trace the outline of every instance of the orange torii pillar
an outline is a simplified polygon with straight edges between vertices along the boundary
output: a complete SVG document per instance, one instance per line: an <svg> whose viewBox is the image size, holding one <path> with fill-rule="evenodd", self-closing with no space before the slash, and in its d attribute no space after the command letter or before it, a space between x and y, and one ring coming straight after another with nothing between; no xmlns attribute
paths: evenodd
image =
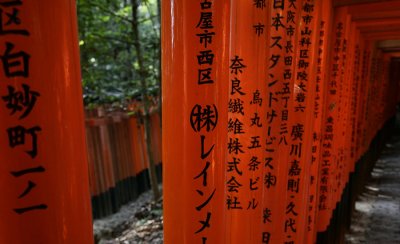
<svg viewBox="0 0 400 244"><path fill-rule="evenodd" d="M230 1L174 1L168 0L163 2L162 27L163 89L163 141L164 241L166 243L223 243L229 232L225 233L227 223L225 219L227 215L225 185L229 179L225 179L228 118L228 101L230 53L227 41L229 35Z"/></svg>
<svg viewBox="0 0 400 244"><path fill-rule="evenodd" d="M298 1L290 3L285 6L282 0L279 5L278 2L270 1L270 27L269 50L267 58L268 62L268 93L267 119L266 123L267 127L267 133L265 165L265 179L271 182L265 189L265 200L263 213L265 216L265 231L270 236L269 243L283 243L287 235L291 235L292 229L289 225L292 213L286 213L288 204L286 204L288 188L289 156L291 149L291 137L290 124L292 120L294 87L295 67L297 66L296 53L299 48L298 41L299 25L303 5L303 1ZM292 225L293 229L298 228ZM292 204L288 207L291 208Z"/></svg>
<svg viewBox="0 0 400 244"><path fill-rule="evenodd" d="M281 1L270 2L201 0L197 1L170 1L163 2L163 104L164 243L280 243L285 242L304 243L307 238L314 239L314 234L307 236L309 209L309 195L317 195L316 186L314 192L309 194L314 125L314 92L317 86L316 80L317 70L321 5L315 0L294 1L286 5ZM313 172L317 179L318 167L316 162Z"/></svg>
<svg viewBox="0 0 400 244"><path fill-rule="evenodd" d="M267 130L267 115L265 110L269 102L268 82L274 82L267 79L268 54L269 45L265 45L269 37L270 7L266 4L255 4L250 1L222 1L203 0L199 1L165 1L163 9L163 105L164 221L164 243L269 243L270 235L266 227L269 223L268 212L264 215L264 202L273 201L269 198L264 199L265 188L273 187L276 181L265 161L268 144L266 140Z"/></svg>
<svg viewBox="0 0 400 244"><path fill-rule="evenodd" d="M8 244L39 243L93 243L87 157L86 151L79 57L75 1L60 0L56 1L47 0L35 1L13 0L0 0L1 17L0 28L0 115L0 154L2 160L0 166L0 191L2 195L0 211L0 243Z"/></svg>

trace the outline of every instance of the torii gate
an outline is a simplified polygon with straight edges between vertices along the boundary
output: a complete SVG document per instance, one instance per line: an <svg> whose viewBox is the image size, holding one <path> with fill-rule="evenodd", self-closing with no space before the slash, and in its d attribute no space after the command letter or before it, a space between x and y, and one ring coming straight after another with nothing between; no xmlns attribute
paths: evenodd
<svg viewBox="0 0 400 244"><path fill-rule="evenodd" d="M35 1L15 0L0 0L0 56L1 60L0 83L0 153L1 157L0 170L0 189L1 195L0 206L0 243L8 244L15 243L71 243L82 244L93 243L93 239L86 148L84 137L84 123L75 1L60 0L56 1L46 0Z"/></svg>
<svg viewBox="0 0 400 244"><path fill-rule="evenodd" d="M400 1L319 1L315 0L235 1L198 0L194 1L163 1L163 128L164 218L165 243L315 243L319 232L333 233L330 242L341 243L342 229L332 232L330 223L343 214L351 203L348 196L350 189L349 176L361 165L367 165L365 157L370 150L370 145L394 116L400 82L389 78L390 62L400 45L398 40L389 48L383 48L379 41L399 38Z"/></svg>

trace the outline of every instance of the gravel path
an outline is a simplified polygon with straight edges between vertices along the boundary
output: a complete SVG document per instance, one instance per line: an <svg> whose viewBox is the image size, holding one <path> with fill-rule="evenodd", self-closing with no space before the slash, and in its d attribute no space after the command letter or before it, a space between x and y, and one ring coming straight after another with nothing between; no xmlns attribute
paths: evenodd
<svg viewBox="0 0 400 244"><path fill-rule="evenodd" d="M387 144L385 149L381 157L377 162L371 174L373 179L365 186L364 193L361 195L356 203L356 210L352 217L352 223L350 232L346 237L346 243L353 244L359 243L376 244L400 244L400 136L393 139L394 144Z"/></svg>
<svg viewBox="0 0 400 244"><path fill-rule="evenodd" d="M122 207L118 213L105 218L94 221L94 234L96 243L103 244L158 244L163 243L163 227L162 204L162 200L155 202L153 200L153 196L151 192L146 192L140 196L137 200Z"/></svg>

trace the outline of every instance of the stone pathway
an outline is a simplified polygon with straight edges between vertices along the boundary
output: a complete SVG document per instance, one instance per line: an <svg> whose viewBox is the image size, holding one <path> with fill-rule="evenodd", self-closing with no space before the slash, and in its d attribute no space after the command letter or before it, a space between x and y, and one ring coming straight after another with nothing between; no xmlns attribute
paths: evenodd
<svg viewBox="0 0 400 244"><path fill-rule="evenodd" d="M112 215L102 219L95 220L93 225L94 229L95 244L159 244L163 243L163 227L162 204L162 200L154 203L152 194L150 191L143 194L136 200L122 207L118 213ZM162 192L162 187L160 187L160 191Z"/></svg>
<svg viewBox="0 0 400 244"><path fill-rule="evenodd" d="M387 144L383 154L377 162L371 174L373 179L365 186L364 193L361 195L356 203L356 209L352 217L352 223L350 233L346 235L346 243L353 244L361 243L374 244L400 244L400 137L396 137L393 144Z"/></svg>

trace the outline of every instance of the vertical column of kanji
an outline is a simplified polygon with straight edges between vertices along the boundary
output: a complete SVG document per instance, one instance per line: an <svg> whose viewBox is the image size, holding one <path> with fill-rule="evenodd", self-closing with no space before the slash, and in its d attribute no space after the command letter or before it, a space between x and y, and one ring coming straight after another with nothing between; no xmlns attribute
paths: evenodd
<svg viewBox="0 0 400 244"><path fill-rule="evenodd" d="M324 143L325 127L325 123L327 111L326 106L329 89L331 60L331 46L334 42L333 38L329 38L336 32L332 29L333 13L332 1L322 1L322 8L321 23L324 23L323 29L324 31L324 36L327 37L323 43L322 50L323 59L322 60L322 77L324 97L320 104L322 112L321 117L321 124L319 140L320 145L319 154L317 159L318 165L317 182L316 196L315 200L316 204L315 228L314 232L320 231L321 220L329 221L329 214L328 210L321 212L321 199L326 202L327 184L328 177L326 176L327 170L327 165L323 158L326 157L326 148L332 146L328 143ZM317 83L319 74L317 72ZM321 170L324 166L325 170Z"/></svg>
<svg viewBox="0 0 400 244"><path fill-rule="evenodd" d="M2 195L0 214L2 220L0 230L0 243L93 243L91 220L90 195L89 191L82 98L75 3L70 1L49 1L0 0L0 57L1 61L0 80L0 152L2 160L0 167L0 191Z"/></svg>
<svg viewBox="0 0 400 244"><path fill-rule="evenodd" d="M380 113L380 127L378 128L382 128L386 119L384 115L384 111L386 104L385 99L384 97L388 86L388 82L387 73L388 67L390 60L389 56L387 53L383 53L382 56L383 65L381 77L382 83L382 85L380 93L380 103L379 107Z"/></svg>
<svg viewBox="0 0 400 244"><path fill-rule="evenodd" d="M319 25L317 13L320 5L316 1L310 0L305 0L299 7L301 9L297 44L299 46L294 59L296 66L294 74L294 82L293 93L291 97L294 103L291 114L291 120L289 124L289 130L291 139L289 144L291 148L287 162L288 166L287 174L288 174L287 186L286 215L284 227L286 243L300 243L304 242L306 230L307 208L308 191L310 174L313 125L315 77L316 73L318 27Z"/></svg>
<svg viewBox="0 0 400 244"><path fill-rule="evenodd" d="M349 161L349 173L354 171L355 165L358 159L357 154L357 126L358 122L357 120L359 112L359 105L361 81L361 63L360 65L361 57L361 47L360 49L361 41L361 35L359 30L355 29L355 41L354 54L353 77L352 75L353 83L351 89L351 103L350 116L351 124L348 147L350 148Z"/></svg>
<svg viewBox="0 0 400 244"><path fill-rule="evenodd" d="M347 51L346 53L348 43L347 34L347 28L346 19L347 15L342 19L343 23L342 44L339 51L339 56L341 63L338 73L336 85L337 89L337 95L336 106L337 114L335 125L335 136L334 143L335 151L333 164L332 185L332 190L331 205L334 206L333 209L334 210L337 202L338 190L340 184L339 177L340 173L342 169L343 140L343 128L344 112L344 108L345 100L344 96L345 80L345 73L347 57Z"/></svg>
<svg viewBox="0 0 400 244"><path fill-rule="evenodd" d="M377 62L375 74L374 84L373 105L373 110L374 118L373 127L374 125L373 133L371 136L371 142L374 137L379 129L379 122L380 118L379 113L379 104L381 85L381 78L383 66L383 54L381 50L377 48Z"/></svg>
<svg viewBox="0 0 400 244"><path fill-rule="evenodd" d="M370 119L371 105L371 98L373 87L373 82L374 76L373 76L376 63L375 56L374 44L372 41L368 40L368 48L367 46L369 56L368 57L367 64L368 69L366 71L366 78L365 82L367 87L365 97L365 108L364 121L365 119L364 128L363 139L365 140L364 143L364 152L367 152L370 145L369 138L369 132L370 126L372 122L372 116Z"/></svg>
<svg viewBox="0 0 400 244"><path fill-rule="evenodd" d="M329 205L332 206L331 215L335 209L337 200L338 178L340 163L340 149L342 146L340 142L342 138L341 129L342 121L340 120L341 114L340 114L343 102L342 100L343 94L343 85L344 63L346 57L343 52L344 49L346 49L347 42L346 37L346 14L341 19L340 24L342 25L342 29L340 37L340 41L341 45L338 49L338 53L336 58L339 58L340 63L336 75L336 82L331 86L335 86L336 90L336 99L333 105L334 105L335 115L333 124L334 132L332 160L331 166L330 183L331 188L329 201L330 201Z"/></svg>
<svg viewBox="0 0 400 244"><path fill-rule="evenodd" d="M263 86L266 79L265 60L265 44L268 34L266 30L267 22L267 7L264 1L238 1L232 1L230 53L229 74L230 86L229 101L227 105L228 111L228 134L225 190L226 188L226 210L229 211L227 221L230 225L226 241L232 243L252 243L260 240L261 225L262 173L263 150L262 145L265 140L264 125L265 109L265 90Z"/></svg>
<svg viewBox="0 0 400 244"><path fill-rule="evenodd" d="M385 108L386 104L385 97L384 98L388 85L388 80L387 75L388 65L390 61L390 56L386 53L382 53L382 65L380 78L381 80L379 84L380 91L378 104L379 112L379 128L382 128L386 120L384 113Z"/></svg>
<svg viewBox="0 0 400 244"><path fill-rule="evenodd" d="M367 121L366 136L366 149L368 149L370 145L372 138L373 131L375 127L375 113L374 115L375 95L376 92L375 87L376 75L378 63L378 51L373 43L371 43L371 50L372 48L371 57L371 64L370 66L368 84L369 88L367 100L367 104L366 117Z"/></svg>
<svg viewBox="0 0 400 244"><path fill-rule="evenodd" d="M163 1L163 10L162 54L163 60L163 116L164 210L164 235L165 243L223 243L225 226L224 186L225 178L224 166L226 149L228 82L228 70L226 65L229 61L228 50L230 2L225 1L203 0L194 1Z"/></svg>
<svg viewBox="0 0 400 244"><path fill-rule="evenodd" d="M372 103L371 104L371 114L373 118L371 125L371 131L369 140L372 142L373 139L377 132L379 128L378 129L379 121L378 123L379 117L378 108L379 92L379 88L380 84L378 84L380 81L380 76L382 65L382 58L381 60L382 55L381 50L377 49L377 47L375 47L376 52L376 63L374 73L373 86L371 98Z"/></svg>
<svg viewBox="0 0 400 244"><path fill-rule="evenodd" d="M387 56L384 52L382 55L382 68L380 78L380 88L378 105L379 111L379 128L382 128L384 120L385 120L383 113L385 105L383 97L386 89L387 83L385 82L387 82L386 78L385 73L387 69Z"/></svg>
<svg viewBox="0 0 400 244"><path fill-rule="evenodd" d="M385 69L384 78L385 84L384 91L382 95L382 103L383 109L382 113L384 121L385 122L392 117L392 114L391 109L395 106L393 102L395 95L396 94L392 92L395 87L393 87L393 85L391 77L391 70L390 72L391 67L392 55L386 52L385 57Z"/></svg>
<svg viewBox="0 0 400 244"><path fill-rule="evenodd" d="M374 83L375 83L377 64L378 66L377 57L377 51L374 45L372 46L371 59L371 64L370 66L368 84L369 88L367 96L367 102L366 117L367 121L366 126L367 124L366 133L366 142L367 140L366 149L368 150L371 140L371 136L373 128L375 116L373 113L374 99L376 98L374 97L375 91L375 87Z"/></svg>
<svg viewBox="0 0 400 244"><path fill-rule="evenodd" d="M341 46L339 50L340 65L337 77L336 88L337 86L337 99L335 105L337 110L334 128L335 134L334 143L333 168L331 180L332 180L332 190L331 205L334 209L340 199L344 166L344 158L345 126L347 119L346 109L347 103L347 93L348 79L347 66L350 65L348 56L350 32L350 16L346 13L341 20L343 27L341 38Z"/></svg>
<svg viewBox="0 0 400 244"><path fill-rule="evenodd" d="M355 123L354 122L356 114L356 110L355 103L357 97L355 97L357 88L357 82L356 78L358 70L357 61L358 63L357 51L359 38L359 34L355 23L351 21L351 17L350 19L351 27L350 32L351 36L350 41L350 47L348 51L350 56L348 68L348 78L349 82L348 87L348 97L347 118L348 122L346 126L346 130L345 135L346 139L345 150L346 148L345 161L345 173L343 176L342 190L339 197L341 198L343 191L345 187L348 182L350 174L353 170L354 160L354 146L353 139L354 133L353 131Z"/></svg>
<svg viewBox="0 0 400 244"><path fill-rule="evenodd" d="M269 95L267 86L268 82L267 75L267 69L268 61L266 58L269 52L268 40L270 39L270 31L267 30L270 25L270 5L266 4L266 0L260 1L257 0L252 3L252 11L242 12L242 16L239 20L249 15L254 16L250 19L251 23L245 24L253 27L254 44L250 50L254 59L247 71L254 75L247 78L249 81L247 90L251 91L248 115L245 124L252 137L251 143L248 147L250 151L250 160L245 163L249 176L249 194L247 207L250 217L248 226L250 227L249 238L245 241L248 243L264 243L269 241L269 236L264 230L263 226L267 221L263 207L265 198L264 197L265 192L264 173L267 167L265 160L267 154L264 145L267 139L266 121L267 113L267 99ZM253 142L256 137L260 143L254 148ZM243 34L242 36L248 40L250 37ZM243 25L243 29L248 28Z"/></svg>
<svg viewBox="0 0 400 244"><path fill-rule="evenodd" d="M326 99L324 107L325 113L323 121L323 128L322 149L320 171L318 206L318 231L321 232L325 231L329 223L334 207L333 203L335 170L336 158L336 148L335 141L338 136L336 134L338 111L338 85L340 78L342 63L341 51L343 47L344 23L346 16L346 10L342 8L335 9L332 36L332 41L331 50L329 50L329 67L327 67L327 72L329 72L329 78L327 78L327 88Z"/></svg>
<svg viewBox="0 0 400 244"><path fill-rule="evenodd" d="M267 83L267 101L266 130L267 136L265 148L265 158L263 178L264 203L263 204L263 243L276 243L283 242L285 209L284 203L286 199L286 195L281 192L286 191L287 185L287 168L286 161L289 150L288 141L288 125L290 116L289 112L292 105L290 97L292 92L293 83L294 55L297 45L295 45L297 25L299 17L301 0L275 0L269 2L270 10L270 30L271 34L267 43L270 50L266 58L268 62L266 66L268 70Z"/></svg>
<svg viewBox="0 0 400 244"><path fill-rule="evenodd" d="M348 163L347 165L349 146L347 143L349 133L348 129L350 114L349 115L350 95L350 89L353 81L352 77L353 67L353 46L354 42L353 37L355 26L351 25L351 15L346 15L344 32L343 47L341 51L342 61L342 67L340 77L338 84L339 95L338 112L338 126L337 135L338 133L337 142L338 148L335 187L335 198L334 205L340 201L342 192L344 188L348 172L347 173Z"/></svg>
<svg viewBox="0 0 400 244"><path fill-rule="evenodd" d="M369 74L371 59L371 43L368 41L363 41L363 49L362 74L361 79L363 84L361 91L362 96L361 97L359 124L360 129L359 133L359 140L357 144L360 145L359 151L359 155L362 156L366 151L369 145L366 141L366 131L368 118L366 117L367 113L368 96L369 90Z"/></svg>
<svg viewBox="0 0 400 244"><path fill-rule="evenodd" d="M319 26L319 40L317 44L318 48L317 71L315 81L316 82L314 92L315 92L314 105L314 124L313 139L312 152L310 176L310 186L308 204L308 217L307 226L308 224L306 239L304 243L315 243L316 239L316 233L318 202L319 171L322 148L323 118L325 113L324 108L326 97L327 83L328 53L330 41L331 29L330 27L332 15L332 13L330 1L321 2Z"/></svg>
<svg viewBox="0 0 400 244"><path fill-rule="evenodd" d="M355 120L356 120L355 131L355 137L354 135L355 141L354 140L355 148L355 155L354 168L356 163L359 160L362 155L361 148L361 136L362 124L363 120L362 118L363 104L363 100L365 88L364 83L364 66L365 54L364 49L365 45L365 41L361 33L359 33L358 48L359 55L358 73L358 77L354 77L358 80L359 86L358 84L357 97L357 114Z"/></svg>
<svg viewBox="0 0 400 244"><path fill-rule="evenodd" d="M367 87L365 97L365 108L364 119L365 121L363 133L364 151L364 153L367 152L370 145L369 138L369 131L372 118L370 118L371 93L371 91L373 88L372 84L373 76L373 72L375 64L375 57L374 44L375 43L370 40L368 42L368 48L367 46L369 56L368 57L367 63L366 78L365 82Z"/></svg>

